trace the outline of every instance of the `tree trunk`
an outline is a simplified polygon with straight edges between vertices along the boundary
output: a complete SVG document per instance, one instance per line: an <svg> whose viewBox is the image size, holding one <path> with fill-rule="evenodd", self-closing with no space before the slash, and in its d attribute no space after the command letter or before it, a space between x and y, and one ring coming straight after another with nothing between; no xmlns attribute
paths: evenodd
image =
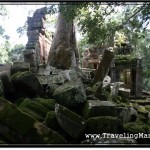
<svg viewBox="0 0 150 150"><path fill-rule="evenodd" d="M79 56L76 44L75 30L74 26L73 21L67 22L63 17L61 13L60 12L58 18L57 22L57 26L52 43L49 54L48 60L48 64L59 69L69 69L70 67L77 66L77 60L79 57Z"/></svg>

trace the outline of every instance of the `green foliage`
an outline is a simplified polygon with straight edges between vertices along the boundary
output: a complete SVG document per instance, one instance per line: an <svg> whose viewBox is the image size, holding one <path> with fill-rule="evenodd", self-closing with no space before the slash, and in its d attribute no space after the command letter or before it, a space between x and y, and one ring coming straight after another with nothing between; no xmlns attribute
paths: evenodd
<svg viewBox="0 0 150 150"><path fill-rule="evenodd" d="M89 45L88 42L86 38L81 39L78 43L78 46L81 59L83 57L82 53L83 53L85 49L90 47L90 43Z"/></svg>
<svg viewBox="0 0 150 150"><path fill-rule="evenodd" d="M8 40L5 40L7 41L3 41L5 42L1 44L0 49L0 63L4 63L9 62L9 56L8 55L10 51L10 44Z"/></svg>
<svg viewBox="0 0 150 150"><path fill-rule="evenodd" d="M12 62L17 60L21 59L22 56L23 58L23 51L25 47L23 44L18 44L14 45L9 51L8 54L9 58L9 62ZM21 61L22 60L20 60L20 61Z"/></svg>
<svg viewBox="0 0 150 150"><path fill-rule="evenodd" d="M17 30L16 30L19 35L19 37L23 36L27 31L27 20L22 27L18 27Z"/></svg>

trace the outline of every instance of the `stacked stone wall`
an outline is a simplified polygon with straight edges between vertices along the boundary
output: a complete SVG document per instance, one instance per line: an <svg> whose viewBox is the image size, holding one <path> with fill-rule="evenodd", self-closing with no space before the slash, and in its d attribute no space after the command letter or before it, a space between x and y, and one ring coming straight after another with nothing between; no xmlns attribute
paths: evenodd
<svg viewBox="0 0 150 150"><path fill-rule="evenodd" d="M24 61L30 63L31 70L32 72L36 72L38 71L38 67L42 64L46 64L47 62L49 52L51 43L51 39L48 39L45 34L46 26L45 28L46 19L45 14L46 16L45 9L46 8L40 8L42 9L38 9L34 12L33 17L28 17L27 20L28 26L27 31L28 41L26 45L26 47L24 53Z"/></svg>

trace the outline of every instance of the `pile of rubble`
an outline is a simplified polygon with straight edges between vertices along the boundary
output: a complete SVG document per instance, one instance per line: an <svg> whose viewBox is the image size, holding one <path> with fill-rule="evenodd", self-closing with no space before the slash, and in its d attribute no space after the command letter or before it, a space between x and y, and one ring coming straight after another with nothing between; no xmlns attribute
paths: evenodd
<svg viewBox="0 0 150 150"><path fill-rule="evenodd" d="M0 76L0 128L1 126L0 135L0 143L3 144L60 144L78 144L82 145L89 144L99 145L104 144L130 144L149 143L149 138L144 138L126 137L122 138L116 137L110 137L100 138L96 135L103 135L107 133L115 135L116 134L123 135L126 133L135 135L139 133L148 134L150 131L150 110L148 105L144 106L137 102L129 99L130 95L130 90L126 89L126 85L124 83L120 82L111 83L111 78L105 75L109 65L100 65L103 69L99 72L101 79L97 76L98 81L91 79L81 70L75 67L68 70L57 69L48 65L45 69L41 68L38 73L38 75L33 74L30 70L30 65L25 63L19 64L16 63L9 68L10 74L3 72ZM103 56L102 63L105 61Z"/></svg>

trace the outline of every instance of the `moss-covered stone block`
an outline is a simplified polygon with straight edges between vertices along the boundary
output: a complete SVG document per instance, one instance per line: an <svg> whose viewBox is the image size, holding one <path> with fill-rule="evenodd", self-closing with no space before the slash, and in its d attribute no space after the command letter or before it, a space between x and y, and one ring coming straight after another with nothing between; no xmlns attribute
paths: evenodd
<svg viewBox="0 0 150 150"><path fill-rule="evenodd" d="M81 79L77 79L72 81L67 82L64 84L60 86L54 91L53 96L53 97L56 101L58 103L62 105L67 107L76 106L81 103L84 103L86 100L86 95L83 83L82 83Z"/></svg>
<svg viewBox="0 0 150 150"><path fill-rule="evenodd" d="M132 122L124 124L123 127L125 132L130 133L136 134L137 133L149 133L150 129L149 125L142 122L136 121L138 122Z"/></svg>
<svg viewBox="0 0 150 150"><path fill-rule="evenodd" d="M14 93L15 90L10 78L8 75L9 74L3 74L1 77L2 85L3 83L4 91L5 95L9 96L10 94Z"/></svg>
<svg viewBox="0 0 150 150"><path fill-rule="evenodd" d="M14 74L18 72L30 71L30 63L26 62L14 62L12 67L11 70L11 74Z"/></svg>
<svg viewBox="0 0 150 150"><path fill-rule="evenodd" d="M48 109L39 103L35 101L29 99L25 99L19 106L18 108L24 112L28 113L30 115L36 119L40 121L43 121L45 119L46 115L49 111L49 109Z"/></svg>
<svg viewBox="0 0 150 150"><path fill-rule="evenodd" d="M116 115L120 118L118 119L121 119L123 123L133 122L137 120L138 116L138 114L136 110L132 107L131 106L129 107L118 107L118 115Z"/></svg>
<svg viewBox="0 0 150 150"><path fill-rule="evenodd" d="M145 109L150 112L150 105L146 105L148 106L145 106Z"/></svg>
<svg viewBox="0 0 150 150"><path fill-rule="evenodd" d="M102 90L102 95L105 95L107 99L107 100L111 100L111 96L110 92L106 91L107 90Z"/></svg>
<svg viewBox="0 0 150 150"><path fill-rule="evenodd" d="M54 111L55 109L55 100L53 99L37 98L34 98L35 101L45 107L50 111Z"/></svg>
<svg viewBox="0 0 150 150"><path fill-rule="evenodd" d="M87 127L86 132L92 134L108 133L119 133L119 132L121 129L121 125L120 121L117 117L107 116L100 116L98 117L93 117L88 119L87 122Z"/></svg>
<svg viewBox="0 0 150 150"><path fill-rule="evenodd" d="M76 138L80 138L84 132L86 126L86 122L82 117L68 109L59 104L55 104L55 112L57 120L62 129L66 131L66 133L70 135L71 137Z"/></svg>
<svg viewBox="0 0 150 150"><path fill-rule="evenodd" d="M55 111L49 111L46 116L45 121L45 125L50 128L56 131L57 130L59 129L57 128L61 128L60 127L56 118Z"/></svg>
<svg viewBox="0 0 150 150"><path fill-rule="evenodd" d="M146 123L142 121L138 120L138 121L130 123L127 123L123 125L124 132L135 135L138 135L137 139L136 139L138 144L146 144L150 143L149 135L150 131L150 126Z"/></svg>
<svg viewBox="0 0 150 150"><path fill-rule="evenodd" d="M19 106L24 100L24 98L21 98L17 99L14 103L17 107L19 107Z"/></svg>
<svg viewBox="0 0 150 150"><path fill-rule="evenodd" d="M110 101L105 101L93 100L89 100L85 103L82 113L83 111L82 115L83 113L83 117L87 119L88 118L100 116L117 116L117 112L118 112L116 104Z"/></svg>
<svg viewBox="0 0 150 150"><path fill-rule="evenodd" d="M21 90L29 95L29 96L34 97L38 95L41 96L43 96L44 93L43 88L39 81L35 75L29 71L24 71L26 72L19 72L11 76L11 78L12 82L16 89L17 89Z"/></svg>
<svg viewBox="0 0 150 150"><path fill-rule="evenodd" d="M146 113L147 111L144 106L140 105L139 105L137 109L138 112L141 113Z"/></svg>
<svg viewBox="0 0 150 150"><path fill-rule="evenodd" d="M19 144L29 144L27 143L34 144L59 144L66 143L66 142L63 137L62 137L57 133L43 125L43 124L39 122L29 115L28 114L21 111L13 104L10 102L4 99L0 98L0 135L2 136L10 142L8 143Z"/></svg>
<svg viewBox="0 0 150 150"><path fill-rule="evenodd" d="M26 136L26 140L25 143L30 144L67 144L67 141L60 135L56 132L52 130L51 129L46 127L46 126L39 122L35 122L33 127L29 132L28 136Z"/></svg>

